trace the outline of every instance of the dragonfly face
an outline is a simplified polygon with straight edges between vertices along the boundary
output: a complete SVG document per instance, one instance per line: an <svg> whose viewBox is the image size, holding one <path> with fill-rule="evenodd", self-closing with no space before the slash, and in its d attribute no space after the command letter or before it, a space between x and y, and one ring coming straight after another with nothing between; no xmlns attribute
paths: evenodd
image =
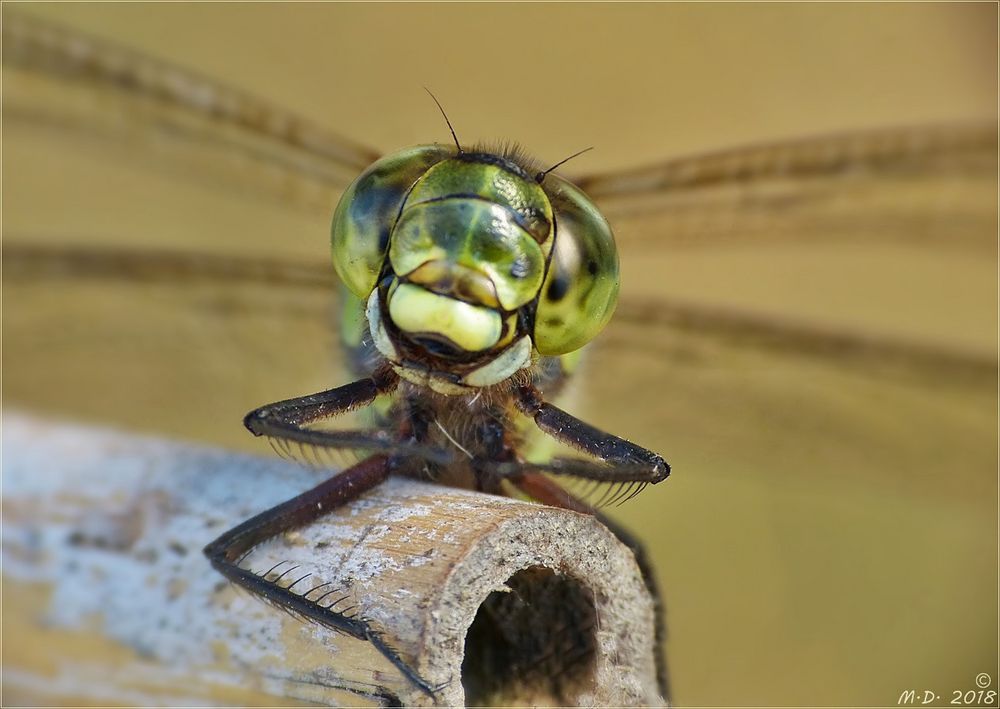
<svg viewBox="0 0 1000 709"><path fill-rule="evenodd" d="M460 394L504 381L532 364L532 354L563 355L579 349L602 329L614 311L618 290L618 259L610 226L582 191L557 176L531 172L530 163L512 153L466 152L435 146L423 146L386 156L367 169L343 195L332 222L332 253L337 272L353 295L365 302L372 339L400 376L444 394Z"/></svg>

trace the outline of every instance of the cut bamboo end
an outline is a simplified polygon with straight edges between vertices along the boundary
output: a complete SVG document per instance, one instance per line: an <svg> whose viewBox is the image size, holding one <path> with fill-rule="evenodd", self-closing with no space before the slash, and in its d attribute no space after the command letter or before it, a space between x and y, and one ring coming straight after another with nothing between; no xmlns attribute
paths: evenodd
<svg viewBox="0 0 1000 709"><path fill-rule="evenodd" d="M404 676L369 643L304 623L239 591L210 568L200 549L225 529L316 484L324 473L283 462L121 434L52 424L8 414L4 422L4 576L6 628L5 696L31 703L60 701L159 704L258 704L300 700L336 705L401 703L405 705L662 705L656 690L652 606L631 552L591 516L503 498L396 478L316 522L259 546L243 563L261 574L271 568L312 600L333 589L320 603L364 617L420 676L441 690L431 699Z"/></svg>

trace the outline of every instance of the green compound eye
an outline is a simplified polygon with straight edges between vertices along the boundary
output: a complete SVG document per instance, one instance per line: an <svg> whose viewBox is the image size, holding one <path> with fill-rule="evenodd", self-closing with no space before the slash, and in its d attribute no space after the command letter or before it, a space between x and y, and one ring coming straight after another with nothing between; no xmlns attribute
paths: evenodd
<svg viewBox="0 0 1000 709"><path fill-rule="evenodd" d="M538 299L533 340L538 353L545 355L561 355L578 349L595 337L605 326L614 312L619 288L619 262L610 226L591 201L580 189L555 175L546 177L546 188L553 196L553 205L556 224L556 237L549 269Z"/></svg>
<svg viewBox="0 0 1000 709"><path fill-rule="evenodd" d="M367 299L377 280L389 243L390 234L406 195L415 182L433 165L454 155L454 149L436 145L415 147L389 155L375 162L359 176L343 194L334 215L331 230L331 243L333 262L339 276L350 291L363 300Z"/></svg>

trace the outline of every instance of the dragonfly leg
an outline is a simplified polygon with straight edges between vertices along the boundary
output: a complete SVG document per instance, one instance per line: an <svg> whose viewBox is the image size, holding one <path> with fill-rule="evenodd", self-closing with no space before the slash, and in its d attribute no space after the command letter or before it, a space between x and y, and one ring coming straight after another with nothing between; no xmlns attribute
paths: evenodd
<svg viewBox="0 0 1000 709"><path fill-rule="evenodd" d="M390 369L376 373L371 377L326 391L276 402L255 409L245 416L243 425L256 436L265 436L280 441L289 441L319 448L363 450L388 454L415 456L435 463L448 463L452 456L445 450L405 442L389 431L377 430L353 431L326 431L307 428L308 424L370 405L381 394L392 393L400 379Z"/></svg>
<svg viewBox="0 0 1000 709"><path fill-rule="evenodd" d="M624 527L568 492L542 473L529 471L534 465L525 462L522 475L511 477L511 482L532 498L544 504L593 515L599 519L620 541L632 551L647 589L654 603L655 655L658 687L662 696L670 703L670 687L664 646L666 638L665 605L647 552L643 543Z"/></svg>
<svg viewBox="0 0 1000 709"><path fill-rule="evenodd" d="M326 391L267 404L248 413L244 418L244 426L256 436L262 435L308 443L318 442L314 435L324 433L303 428L307 424L371 405L379 394L392 392L398 384L399 378L390 370Z"/></svg>
<svg viewBox="0 0 1000 709"><path fill-rule="evenodd" d="M516 400L519 410L533 420L540 430L559 441L590 455L613 466L626 466L637 473L636 482L658 483L670 475L670 467L660 456L646 449L590 425L545 401L534 386L528 385L519 388ZM608 481L622 481L620 475ZM645 474L639 474L639 470L644 470Z"/></svg>
<svg viewBox="0 0 1000 709"><path fill-rule="evenodd" d="M565 420L575 422L577 429L588 428L595 437L613 440L618 445L636 451L629 458L589 460L557 458L544 463L524 462L518 458L503 426L494 422L483 427L481 434L485 449L484 454L472 461L479 490L498 493L501 480L518 478L528 471L610 484L599 502L594 507L627 501L643 490L646 485L663 481L670 467L653 453L584 424L554 407L549 407L564 419L556 422L542 420L546 426L556 426L557 439L564 440L561 434L570 429ZM591 449L577 444L577 448L591 452Z"/></svg>
<svg viewBox="0 0 1000 709"><path fill-rule="evenodd" d="M278 579L272 580L240 565L240 560L256 546L286 531L303 526L334 509L351 501L385 481L400 463L398 458L381 455L375 455L347 469L308 491L255 516L224 533L205 547L204 552L216 570L238 585L297 616L331 629L370 642L410 681L433 698L436 691L391 648L381 634L362 618L332 610L307 597L309 592L301 593L291 590L291 585L281 586Z"/></svg>

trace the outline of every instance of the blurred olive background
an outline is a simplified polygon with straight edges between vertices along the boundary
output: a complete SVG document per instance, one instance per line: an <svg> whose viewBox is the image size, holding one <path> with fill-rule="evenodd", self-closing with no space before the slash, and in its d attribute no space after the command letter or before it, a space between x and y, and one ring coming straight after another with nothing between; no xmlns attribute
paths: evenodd
<svg viewBox="0 0 1000 709"><path fill-rule="evenodd" d="M614 512L649 542L668 601L669 655L676 700L683 705L894 705L903 689L934 689L945 703L983 671L997 679L997 333L995 216L961 245L879 238L878 215L858 214L859 238L727 240L677 245L622 219L623 312L630 303L682 303L889 343L904 355L894 360L760 346L689 327L676 330L616 322L594 349L573 412L661 452L674 466L673 478ZM435 91L464 143L510 137L550 164L590 144L597 148L566 167L566 174L588 174L744 144L879 127L996 118L997 7L989 4L489 4L210 4L25 4L2 9L50 19L161 58L253 93L378 151L449 139L445 125L421 87ZM124 285L58 282L4 286L4 406L265 452L239 425L243 413L254 405L337 384L331 315L326 296L229 284L207 293L150 285L138 295ZM54 129L6 122L3 132L4 243L134 245L323 262L327 257L327 210L260 198L176 171L155 144L147 154L120 155ZM988 212L995 209L995 181L971 195ZM908 351L946 353L910 363Z"/></svg>

